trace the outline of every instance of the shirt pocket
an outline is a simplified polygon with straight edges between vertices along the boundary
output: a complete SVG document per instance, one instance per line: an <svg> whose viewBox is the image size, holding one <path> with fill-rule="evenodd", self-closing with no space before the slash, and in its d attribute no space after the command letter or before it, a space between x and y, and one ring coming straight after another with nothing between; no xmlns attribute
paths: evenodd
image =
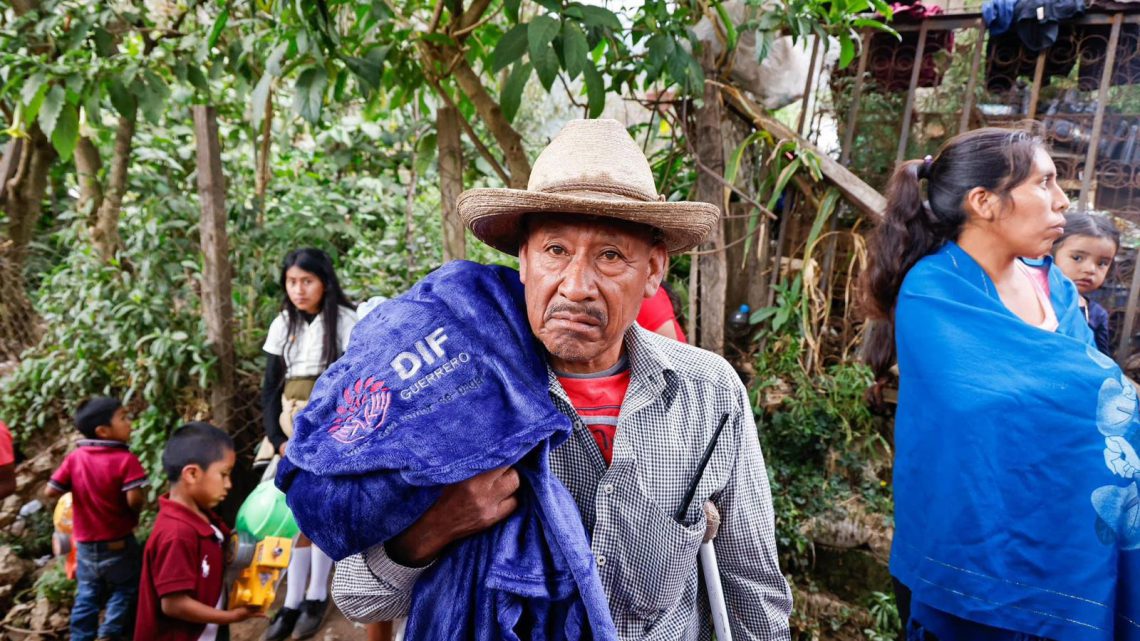
<svg viewBox="0 0 1140 641"><path fill-rule="evenodd" d="M616 517L618 549L615 554L613 590L617 601L641 618L652 621L678 606L687 585L696 580L698 552L706 527L706 518L702 510L697 521L689 524L679 523L634 486L627 488Z"/></svg>

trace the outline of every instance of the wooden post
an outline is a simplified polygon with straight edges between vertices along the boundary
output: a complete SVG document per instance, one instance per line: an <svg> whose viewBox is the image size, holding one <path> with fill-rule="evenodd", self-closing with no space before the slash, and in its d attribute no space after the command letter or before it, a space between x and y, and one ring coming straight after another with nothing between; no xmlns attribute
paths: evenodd
<svg viewBox="0 0 1140 641"><path fill-rule="evenodd" d="M1138 301L1140 297L1140 249L1135 253L1135 263L1132 275L1128 300L1125 310L1122 329L1116 356L1117 363L1123 368L1131 350L1131 341Z"/></svg>
<svg viewBox="0 0 1140 641"><path fill-rule="evenodd" d="M849 164L857 123L864 83L864 78L869 59L870 47L872 40L871 34L868 30L863 32L861 51L856 73L855 82L851 98L847 123L840 156L839 163L845 166Z"/></svg>
<svg viewBox="0 0 1140 641"><path fill-rule="evenodd" d="M980 64L981 56L986 35L986 30L983 20L977 19L976 38L970 74L961 116L958 133L963 133L969 130L970 117L974 104L977 80Z"/></svg>
<svg viewBox="0 0 1140 641"><path fill-rule="evenodd" d="M1082 173L1081 187L1078 203L1078 210L1084 212L1087 208L1092 177L1095 173L1098 149L1100 142L1109 87L1113 73L1123 14L1119 12L1114 15L1107 49L1106 58L1101 77L1091 138L1088 148L1084 169Z"/></svg>
<svg viewBox="0 0 1140 641"><path fill-rule="evenodd" d="M460 138L459 112L451 106L443 105L437 109L437 131L439 166L443 244L443 258L445 262L466 257L464 227L458 216L457 205L458 198L463 189L462 150Z"/></svg>
<svg viewBox="0 0 1140 641"><path fill-rule="evenodd" d="M201 288L203 315L206 322L207 339L218 359L217 377L211 389L211 411L214 424L231 433L236 426L236 379L233 337L232 272L228 258L227 215L224 200L224 179L215 108L196 104L193 108L197 158L197 178L201 208L200 229L200 244L203 257L203 268Z"/></svg>
<svg viewBox="0 0 1140 641"><path fill-rule="evenodd" d="M1031 120L1035 119L1039 100L1041 86L1043 81L1043 77L1046 58L1046 51L1042 50L1038 55L1036 62L1033 84L1031 88L1031 92L1030 103L1027 112L1027 119Z"/></svg>
<svg viewBox="0 0 1140 641"><path fill-rule="evenodd" d="M727 262L724 246L724 222L722 217L714 226L713 231L700 247L701 251L708 252L699 257L700 317L698 346L720 354L724 354L726 315ZM702 107L696 111L694 143L698 161L704 167L697 173L696 200L716 205L723 216L724 186L718 179L724 175L725 165L722 132L721 91L713 84L706 82ZM706 50L701 59L708 76L712 76L714 68L711 51Z"/></svg>
<svg viewBox="0 0 1140 641"><path fill-rule="evenodd" d="M896 158L896 162L901 164L905 159L916 92L923 61L923 57L930 21L925 19L921 24L918 41L916 46L914 62L909 83L907 98L903 118Z"/></svg>
<svg viewBox="0 0 1140 641"><path fill-rule="evenodd" d="M797 130L801 136L807 137L804 129L810 104L810 100L813 85L812 81L815 76L815 68L819 52L819 46L820 40L818 35L814 42L811 55L807 77L803 93L800 113L797 126Z"/></svg>

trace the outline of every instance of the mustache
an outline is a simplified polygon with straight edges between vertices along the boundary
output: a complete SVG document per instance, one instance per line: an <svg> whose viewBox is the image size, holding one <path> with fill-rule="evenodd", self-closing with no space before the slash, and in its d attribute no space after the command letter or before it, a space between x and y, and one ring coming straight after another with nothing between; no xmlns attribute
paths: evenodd
<svg viewBox="0 0 1140 641"><path fill-rule="evenodd" d="M599 324L604 325L607 323L607 316L604 310L586 305L567 302L556 304L549 308L544 316L544 321L550 321L556 313L569 313L575 315L584 315L596 320Z"/></svg>

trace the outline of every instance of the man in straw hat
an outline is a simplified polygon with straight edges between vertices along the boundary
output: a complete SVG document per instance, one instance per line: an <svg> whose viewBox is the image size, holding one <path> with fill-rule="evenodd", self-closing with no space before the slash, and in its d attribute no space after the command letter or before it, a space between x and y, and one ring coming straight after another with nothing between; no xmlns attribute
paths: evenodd
<svg viewBox="0 0 1140 641"><path fill-rule="evenodd" d="M714 543L735 639L788 639L791 595L778 566L770 491L746 389L728 363L715 354L653 334L634 323L642 301L655 293L664 275L668 254L687 251L701 242L717 222L718 208L705 203L667 202L657 194L648 160L620 123L612 120L572 120L537 158L527 189L472 189L459 196L459 214L476 238L518 258L530 328L547 352L551 395L557 407L574 422L574 435L552 453L551 467L573 495L587 530L613 618L622 639L709 639L712 627L698 578L698 551L706 526L702 505L709 499L718 506L723 520ZM405 615L416 579L450 543L497 523L515 509L518 474L502 467L450 487L423 517L394 539L338 562L333 597L348 617L359 620L386 620ZM681 506L703 453L722 419L728 420L687 508Z"/></svg>

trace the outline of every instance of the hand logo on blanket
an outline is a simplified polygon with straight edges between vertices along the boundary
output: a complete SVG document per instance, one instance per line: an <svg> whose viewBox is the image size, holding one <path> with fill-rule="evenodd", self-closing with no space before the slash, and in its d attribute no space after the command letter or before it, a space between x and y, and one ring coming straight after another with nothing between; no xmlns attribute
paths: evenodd
<svg viewBox="0 0 1140 641"><path fill-rule="evenodd" d="M1128 486L1106 485L1093 490L1091 499L1098 516L1097 525L1098 537L1107 544L1119 539L1122 551L1140 549L1140 488L1136 482L1140 477L1140 458L1133 443L1140 441L1140 427L1136 420L1138 402L1136 389L1126 378L1111 375L1102 382L1098 398L1097 425L1105 440L1104 460L1107 467L1115 475L1131 481ZM1109 369L1113 364L1108 358L1090 348L1090 356L1102 367Z"/></svg>
<svg viewBox="0 0 1140 641"><path fill-rule="evenodd" d="M345 389L342 395L343 403L336 408L337 417L333 421L329 430L330 436L343 443L352 443L374 432L384 424L391 401L391 392L384 382L371 377L365 379L358 379L355 384Z"/></svg>

